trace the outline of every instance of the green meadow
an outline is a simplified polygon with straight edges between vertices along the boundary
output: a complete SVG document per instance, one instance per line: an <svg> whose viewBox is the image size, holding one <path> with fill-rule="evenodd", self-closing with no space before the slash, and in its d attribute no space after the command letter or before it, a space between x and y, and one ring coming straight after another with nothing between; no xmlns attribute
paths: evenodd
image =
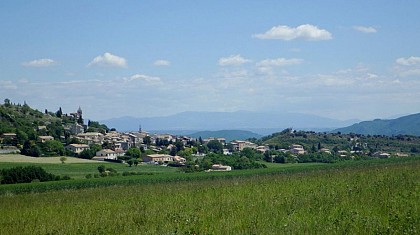
<svg viewBox="0 0 420 235"><path fill-rule="evenodd" d="M68 183L114 181L114 183L72 189L68 187L43 192L15 193L9 187L0 197L0 234L420 234L420 158L415 158L351 162L336 164L325 164L300 166L296 164L259 170L224 173L189 173L169 172L149 175L61 181ZM55 182L22 184L40 186ZM0 191L3 187L9 185L0 185Z"/></svg>

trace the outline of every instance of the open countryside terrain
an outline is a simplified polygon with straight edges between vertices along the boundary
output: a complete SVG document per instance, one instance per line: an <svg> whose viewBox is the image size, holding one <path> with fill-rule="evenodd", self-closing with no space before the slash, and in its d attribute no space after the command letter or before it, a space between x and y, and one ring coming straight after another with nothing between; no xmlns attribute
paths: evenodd
<svg viewBox="0 0 420 235"><path fill-rule="evenodd" d="M259 173L226 177L227 171L214 178L199 178L205 173L177 174L192 176L187 180L160 182L151 184L115 185L107 187L59 190L40 193L21 194L7 193L1 196L0 205L3 215L0 219L1 234L179 234L291 234L419 234L420 214L420 159L416 157L403 159L387 159L316 165L328 167L308 168L300 164L286 164L281 166L302 166L301 170L285 171L278 168L259 169ZM45 183L31 183L40 186ZM260 174L270 170L270 174Z"/></svg>
<svg viewBox="0 0 420 235"><path fill-rule="evenodd" d="M94 175L98 173L97 166L104 165L108 168L112 168L121 174L125 172L138 172L154 174L168 172L177 172L176 168L167 167L148 164L141 164L137 166L129 167L125 164L113 163L102 161L89 160L72 157L66 157L66 160L64 164L60 162L60 157L32 157L15 154L5 154L0 156L0 170L13 167L33 165L40 166L50 173L57 175L67 175L74 179L85 179L88 174Z"/></svg>

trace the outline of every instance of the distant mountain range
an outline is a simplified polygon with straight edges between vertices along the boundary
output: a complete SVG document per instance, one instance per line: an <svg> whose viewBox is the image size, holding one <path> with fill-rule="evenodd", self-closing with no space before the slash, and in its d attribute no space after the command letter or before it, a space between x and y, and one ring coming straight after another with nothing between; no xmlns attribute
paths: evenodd
<svg viewBox="0 0 420 235"><path fill-rule="evenodd" d="M420 113L405 116L394 119L383 120L381 119L376 119L372 121L366 121L354 124L348 127L340 128L334 130L333 132L350 133L354 133L368 135L386 135L390 136L395 135L413 135L420 136Z"/></svg>
<svg viewBox="0 0 420 235"><path fill-rule="evenodd" d="M221 130L248 130L262 134L268 134L266 130L282 130L291 127L295 129L310 130L329 130L350 125L358 121L352 120L342 121L308 114L290 113L269 113L241 111L235 112L185 112L173 115L160 117L137 118L133 117L123 117L99 121L111 128L115 128L120 131L131 131L138 130L140 124L145 131L151 130L160 131L171 130L175 131L186 130L190 130L190 134L194 131L202 131L206 130L210 131Z"/></svg>
<svg viewBox="0 0 420 235"><path fill-rule="evenodd" d="M203 131L197 132L190 134L186 135L195 138L199 138L206 139L212 137L221 138L225 138L227 142L229 142L233 140L245 140L251 138L256 138L258 139L262 137L262 135L257 134L250 131L240 130L222 130L218 131Z"/></svg>

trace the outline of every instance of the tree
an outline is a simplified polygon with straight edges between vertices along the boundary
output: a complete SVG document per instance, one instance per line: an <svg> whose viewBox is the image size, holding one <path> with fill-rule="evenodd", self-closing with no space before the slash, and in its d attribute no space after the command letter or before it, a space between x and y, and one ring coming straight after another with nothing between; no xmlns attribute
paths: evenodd
<svg viewBox="0 0 420 235"><path fill-rule="evenodd" d="M138 166L139 162L137 159L134 159L133 162L135 166Z"/></svg>
<svg viewBox="0 0 420 235"><path fill-rule="evenodd" d="M4 105L7 107L10 107L11 103L10 99L6 98L4 101Z"/></svg>
<svg viewBox="0 0 420 235"><path fill-rule="evenodd" d="M42 182L45 181L49 181L56 180L58 177L50 173L47 173L43 168L36 166L28 166L24 167L16 167L8 169L4 169L0 171L0 175L2 176L0 184L6 184L25 183L29 183L35 180Z"/></svg>
<svg viewBox="0 0 420 235"><path fill-rule="evenodd" d="M63 113L62 112L61 106L57 112L56 111L56 116L59 118L61 118Z"/></svg>
<svg viewBox="0 0 420 235"><path fill-rule="evenodd" d="M134 163L132 159L129 159L127 162L127 163L129 166L130 168L133 164Z"/></svg>
<svg viewBox="0 0 420 235"><path fill-rule="evenodd" d="M60 160L63 165L67 159L65 156L61 156L63 157L60 157Z"/></svg>
<svg viewBox="0 0 420 235"><path fill-rule="evenodd" d="M177 148L176 147L172 147L170 150L169 154L172 156L176 156L177 154Z"/></svg>
<svg viewBox="0 0 420 235"><path fill-rule="evenodd" d="M129 156L133 158L140 158L142 154L140 150L141 149L139 149L135 147L131 147L130 149L126 151L125 155Z"/></svg>
<svg viewBox="0 0 420 235"><path fill-rule="evenodd" d="M208 146L209 150L215 153L223 153L223 147L222 143L218 142L220 141L215 140L211 140L207 143L207 148Z"/></svg>
<svg viewBox="0 0 420 235"><path fill-rule="evenodd" d="M100 173L104 173L106 170L105 166L103 165L98 166L97 168L99 172Z"/></svg>
<svg viewBox="0 0 420 235"><path fill-rule="evenodd" d="M149 136L147 136L143 138L143 143L149 146L150 145L152 141L151 142L151 137Z"/></svg>

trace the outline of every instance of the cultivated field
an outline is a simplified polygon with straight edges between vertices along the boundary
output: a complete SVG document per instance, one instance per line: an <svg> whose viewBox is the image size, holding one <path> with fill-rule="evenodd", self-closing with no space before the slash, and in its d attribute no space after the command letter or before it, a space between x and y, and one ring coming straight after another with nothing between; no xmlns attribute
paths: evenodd
<svg viewBox="0 0 420 235"><path fill-rule="evenodd" d="M42 193L21 194L17 195L10 193L0 197L0 206L1 210L0 225L0 234L420 234L420 158L413 158L404 160L367 161L347 166L343 164L326 168L314 168L310 170L281 171L277 173L246 175L231 177L199 178L200 174L194 179L195 174L176 174L192 176L188 180L172 181L156 183L114 186L73 190L61 190Z"/></svg>
<svg viewBox="0 0 420 235"><path fill-rule="evenodd" d="M26 156L18 154L0 154L0 164L3 163L7 162L12 163L10 162L17 163L29 163L48 164L61 164L60 157L34 157ZM68 159L64 162L67 163L98 163L100 161L88 160L79 158L71 157L65 157Z"/></svg>

